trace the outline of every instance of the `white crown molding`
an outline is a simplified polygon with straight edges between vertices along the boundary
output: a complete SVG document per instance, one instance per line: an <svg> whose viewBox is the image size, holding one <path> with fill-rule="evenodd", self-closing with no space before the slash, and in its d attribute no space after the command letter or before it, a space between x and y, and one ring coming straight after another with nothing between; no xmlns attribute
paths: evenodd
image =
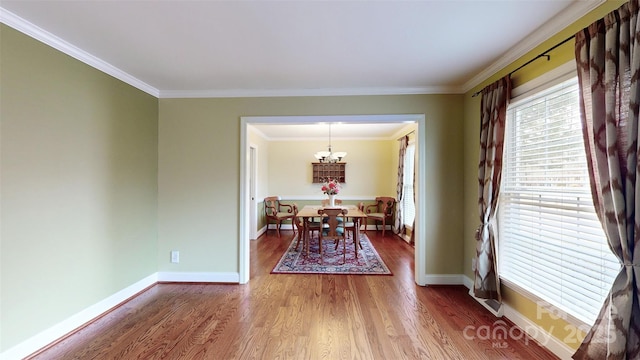
<svg viewBox="0 0 640 360"><path fill-rule="evenodd" d="M102 60L12 13L0 6L0 22L9 26L68 55L147 93L158 98L224 98L247 97L287 97L310 96L354 96L377 95L414 95L437 94L464 94L510 64L514 62L543 42L606 1L607 0L591 0L587 1L576 1L518 45L498 60L461 86L435 86L404 88L378 88L312 89L252 89L196 90L159 90Z"/></svg>
<svg viewBox="0 0 640 360"><path fill-rule="evenodd" d="M589 1L575 1L568 7L555 17L536 30L533 34L522 41L510 51L502 56L495 62L464 84L462 87L464 93L469 91L496 73L525 55L539 45L564 29L568 26L581 18L605 2L607 0L593 0Z"/></svg>
<svg viewBox="0 0 640 360"><path fill-rule="evenodd" d="M458 94L463 93L463 89L457 86L453 87L449 86L443 87L438 86L428 87L402 88L378 88L312 89L243 89L203 90L159 90L104 61L12 13L0 6L0 22L5 24L70 56L145 92L158 98L229 98L252 97L288 97L311 96L352 96L375 95Z"/></svg>
<svg viewBox="0 0 640 360"><path fill-rule="evenodd" d="M237 98L260 97L289 97L312 96L357 96L380 95L413 95L436 94L460 94L464 93L463 88L459 87L442 87L435 86L431 87L399 88L368 88L322 89L257 89L253 90L245 89L211 90L161 90L159 97L162 98Z"/></svg>
<svg viewBox="0 0 640 360"><path fill-rule="evenodd" d="M62 39L31 23L23 19L0 6L0 22L1 22L35 39L95 68L155 97L159 97L159 90L134 77L106 62L94 56Z"/></svg>

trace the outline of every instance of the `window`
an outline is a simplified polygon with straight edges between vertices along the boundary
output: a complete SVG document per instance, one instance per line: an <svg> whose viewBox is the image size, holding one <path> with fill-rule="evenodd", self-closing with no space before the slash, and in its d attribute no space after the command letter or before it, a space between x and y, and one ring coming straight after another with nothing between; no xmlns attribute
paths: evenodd
<svg viewBox="0 0 640 360"><path fill-rule="evenodd" d="M498 218L499 260L499 275L507 282L521 288L542 300L587 323L594 321L619 269L619 263L608 247L602 228L593 208L580 122L577 78L573 77L510 105L507 114L503 169Z"/></svg>
<svg viewBox="0 0 640 360"><path fill-rule="evenodd" d="M413 224L415 217L414 188L414 165L415 143L411 142L407 147L404 160L403 196L401 207L402 205L403 222L405 226L413 227Z"/></svg>

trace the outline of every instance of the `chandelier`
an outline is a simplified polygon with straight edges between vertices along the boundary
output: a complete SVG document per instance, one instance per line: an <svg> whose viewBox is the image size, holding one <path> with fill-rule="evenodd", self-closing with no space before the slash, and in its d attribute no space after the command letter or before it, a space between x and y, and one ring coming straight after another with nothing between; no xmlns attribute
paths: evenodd
<svg viewBox="0 0 640 360"><path fill-rule="evenodd" d="M320 151L315 153L314 156L319 162L324 163L335 163L340 161L348 154L345 152L333 152L331 144L331 123L329 123L329 140L328 151Z"/></svg>

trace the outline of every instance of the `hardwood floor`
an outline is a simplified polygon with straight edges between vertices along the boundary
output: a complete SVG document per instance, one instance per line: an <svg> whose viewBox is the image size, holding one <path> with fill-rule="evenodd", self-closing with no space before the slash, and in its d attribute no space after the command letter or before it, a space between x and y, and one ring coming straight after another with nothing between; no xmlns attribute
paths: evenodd
<svg viewBox="0 0 640 360"><path fill-rule="evenodd" d="M292 232L283 231L281 240L272 232L251 243L251 279L248 285L220 284L158 284L62 341L35 355L30 359L395 359L556 359L554 355L527 338L505 319L496 319L468 295L468 290L462 286L416 286L413 275L413 248L389 234L384 238L374 231L367 232L371 241L394 274L394 276L269 274L292 239ZM501 328L507 332L507 337L498 338Z"/></svg>

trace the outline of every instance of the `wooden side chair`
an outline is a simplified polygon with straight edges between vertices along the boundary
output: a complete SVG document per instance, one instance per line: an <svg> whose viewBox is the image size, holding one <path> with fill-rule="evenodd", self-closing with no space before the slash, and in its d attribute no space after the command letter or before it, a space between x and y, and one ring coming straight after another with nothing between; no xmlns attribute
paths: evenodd
<svg viewBox="0 0 640 360"><path fill-rule="evenodd" d="M280 238L280 230L282 222L287 220L291 220L294 233L295 235L296 228L293 223L296 216L294 213L293 205L287 204L282 203L279 196L272 196L264 198L264 203L265 215L267 222L267 232L269 228L269 224L275 222L277 233Z"/></svg>
<svg viewBox="0 0 640 360"><path fill-rule="evenodd" d="M360 242L360 239L355 240L355 222L351 219L352 220L346 219L348 220L344 223L344 227L347 235L351 234L351 238L354 242L358 244L359 248L362 249L362 246ZM365 203L361 202L358 205L358 209L363 212L364 212L364 204ZM338 246L339 245L337 241L336 243L336 250Z"/></svg>
<svg viewBox="0 0 640 360"><path fill-rule="evenodd" d="M345 229L343 225L346 221L346 215L349 211L347 209L339 208L322 208L317 211L320 216L326 217L327 221L322 223L322 227L319 233L319 245L321 260L322 258L322 241L325 240L343 241L343 262L346 262L346 244Z"/></svg>
<svg viewBox="0 0 640 360"><path fill-rule="evenodd" d="M304 219L297 216L299 209L296 203L294 203L293 206L295 216L293 220L294 224L297 229L298 233L298 237L295 248L297 250L301 240L301 238L310 239L310 235L314 232L319 232L321 227L319 222L315 222L309 221L307 225L308 233L305 233L304 223ZM303 250L308 247L308 243L303 243Z"/></svg>
<svg viewBox="0 0 640 360"><path fill-rule="evenodd" d="M392 197L375 197L376 204L366 206L367 219L375 220L376 230L378 230L378 224L382 222L382 235L384 238L385 232L386 224L393 224L394 211L396 202L396 199ZM366 225L365 227L365 234L366 232Z"/></svg>

